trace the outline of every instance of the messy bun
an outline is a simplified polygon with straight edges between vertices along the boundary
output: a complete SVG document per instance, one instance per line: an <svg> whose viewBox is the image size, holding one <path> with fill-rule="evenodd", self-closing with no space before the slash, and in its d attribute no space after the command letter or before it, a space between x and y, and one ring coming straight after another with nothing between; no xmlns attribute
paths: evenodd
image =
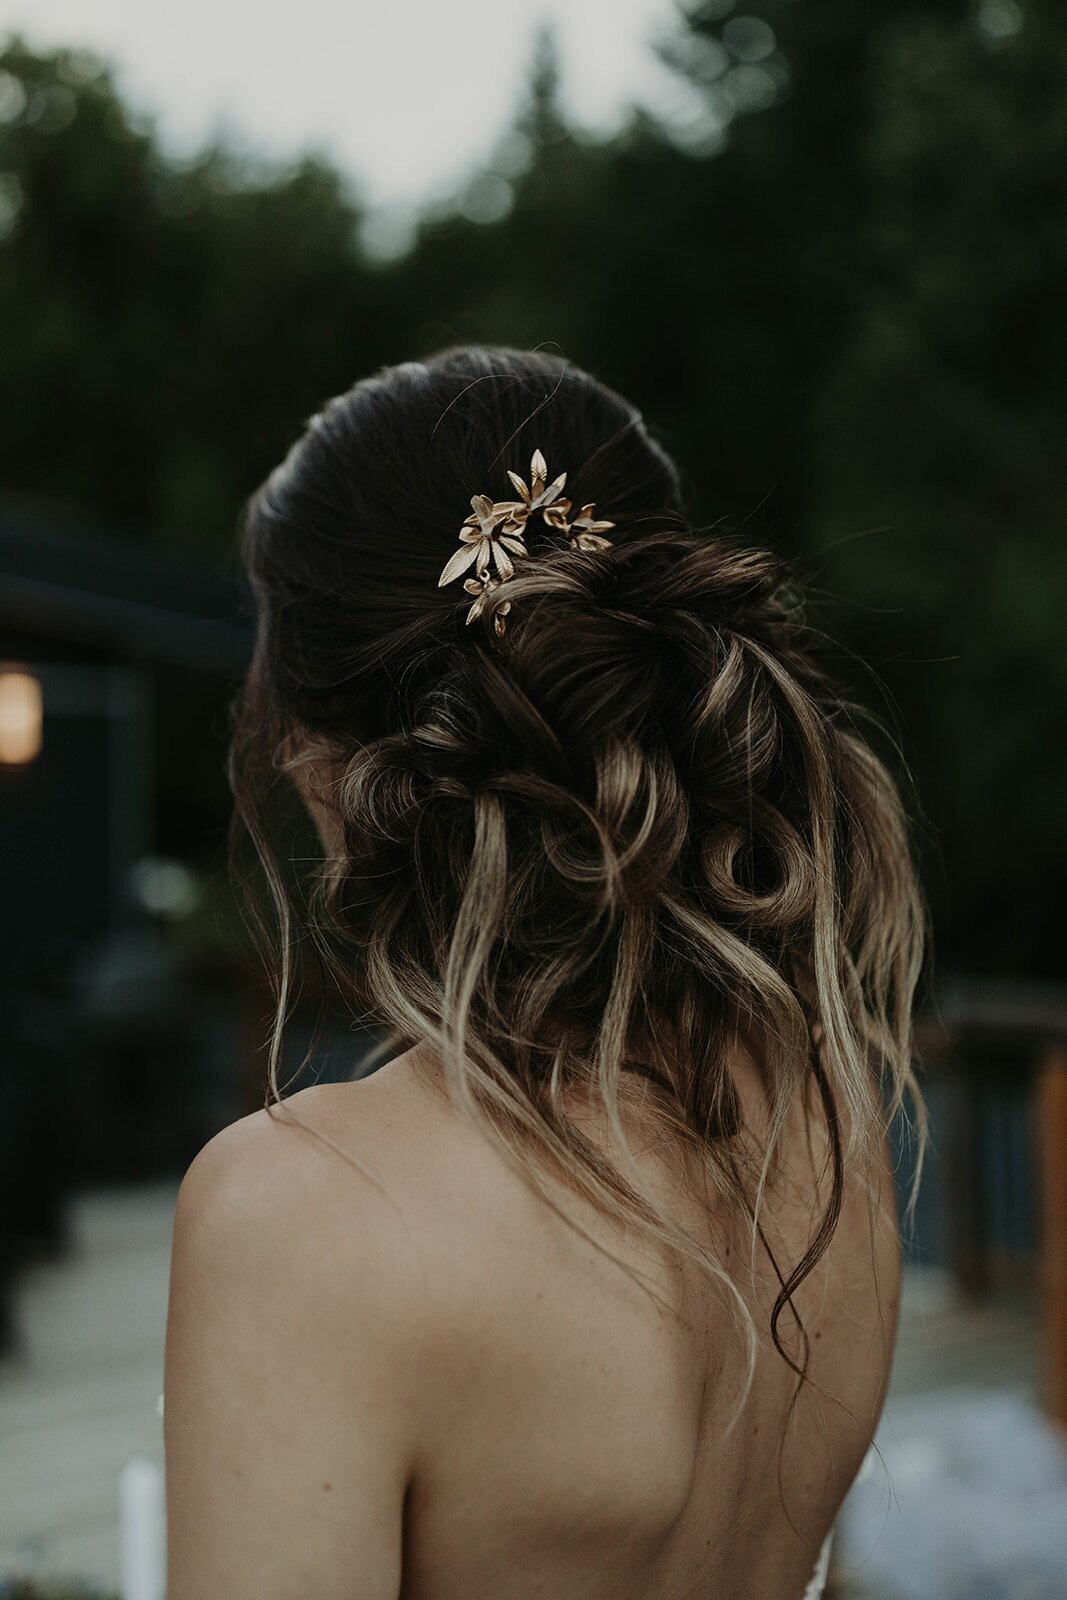
<svg viewBox="0 0 1067 1600"><path fill-rule="evenodd" d="M571 365L546 355L477 346L385 370L328 403L245 510L243 547L258 605L257 644L233 747L232 774L239 815L258 844L278 905L283 1018L296 931L312 933L339 989L362 1020L390 1028L397 1048L427 1042L438 1054L452 1093L538 1185L549 1166L609 1212L651 1230L736 1292L722 1264L662 1212L634 1161L608 1162L566 1116L567 1090L592 1090L628 1150L619 1114L625 1073L633 1068L654 1082L661 1114L722 1192L758 1222L759 1202L791 1104L808 1094L828 1130L833 1166L831 1201L802 1261L785 1265L774 1321L830 1242L849 1171L866 1172L888 1121L909 1096L922 1132L922 1105L911 1070L911 1004L921 956L922 917L898 795L824 666L788 571L777 558L686 522L676 470L629 403ZM436 584L473 492L491 488L536 447L569 470L568 493L614 520L610 548L578 551L531 527L527 559L467 627L467 597ZM268 777L311 754L329 769L339 839L296 914L269 828ZM739 1030L758 1047L773 1096L771 1131L758 1171L738 1163L739 1108L725 1058ZM497 637L492 613L511 599L507 635ZM281 1096L274 1049L271 1096Z"/></svg>

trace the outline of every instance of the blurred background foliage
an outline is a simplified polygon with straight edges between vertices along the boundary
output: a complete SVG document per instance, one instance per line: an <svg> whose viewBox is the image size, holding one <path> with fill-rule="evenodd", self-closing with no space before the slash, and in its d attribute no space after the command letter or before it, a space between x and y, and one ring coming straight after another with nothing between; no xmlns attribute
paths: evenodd
<svg viewBox="0 0 1067 1600"><path fill-rule="evenodd" d="M273 168L218 145L178 163L122 104L106 65L76 50L40 55L15 38L0 55L0 484L76 518L90 513L127 537L230 562L235 512L324 397L373 369L461 339L553 346L636 400L684 469L695 520L726 519L797 558L858 689L893 727L917 788L941 971L1053 976L1064 891L1065 472L1060 451L1067 415L1067 10L1049 0L862 0L707 1L683 7L659 48L687 93L692 120L667 128L637 109L610 140L572 130L560 110L552 35L541 36L515 116L455 204L425 210L404 254L385 255L353 181L320 156ZM218 744L193 737L169 758L224 804ZM189 856L176 815L163 849ZM857 661L868 660L885 687L876 689Z"/></svg>

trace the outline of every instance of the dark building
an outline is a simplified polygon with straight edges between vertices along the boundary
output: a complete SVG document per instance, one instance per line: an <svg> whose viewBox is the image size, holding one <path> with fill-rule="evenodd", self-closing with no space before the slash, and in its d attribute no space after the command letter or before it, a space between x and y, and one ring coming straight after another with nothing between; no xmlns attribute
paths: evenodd
<svg viewBox="0 0 1067 1600"><path fill-rule="evenodd" d="M146 1175L180 1166L229 1109L217 1103L236 1074L208 994L191 992L167 924L197 881L194 870L223 856L227 809L224 761L227 701L251 650L249 610L236 575L57 522L31 506L0 500L0 946L0 1078L6 1109L0 1140L0 1222L8 1266L58 1233L62 1192L73 1182Z"/></svg>

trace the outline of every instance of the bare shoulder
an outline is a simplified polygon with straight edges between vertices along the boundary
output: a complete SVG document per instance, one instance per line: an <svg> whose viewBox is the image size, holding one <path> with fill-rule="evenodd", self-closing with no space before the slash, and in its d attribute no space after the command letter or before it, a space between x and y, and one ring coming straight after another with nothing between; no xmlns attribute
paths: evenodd
<svg viewBox="0 0 1067 1600"><path fill-rule="evenodd" d="M382 1095L347 1086L320 1086L235 1122L206 1144L182 1180L175 1220L167 1333L165 1400L170 1588L174 1600L224 1592L240 1600L272 1600L311 1590L329 1600L352 1595L353 1572L361 1575L360 1597L396 1596L399 1581L403 1502L419 1446L425 1320L420 1257L407 1226L404 1184L392 1170L392 1153L401 1146L401 1121Z"/></svg>
<svg viewBox="0 0 1067 1600"><path fill-rule="evenodd" d="M333 1251L342 1236L349 1254L368 1267L378 1252L392 1264L394 1282L404 1257L406 1173L419 1171L420 1124L394 1087L369 1079L363 1082L315 1085L233 1122L208 1141L188 1168L179 1190L177 1219L198 1218L201 1228L239 1237L257 1230L269 1235L270 1247L277 1255L293 1244L305 1255L310 1250Z"/></svg>
<svg viewBox="0 0 1067 1600"><path fill-rule="evenodd" d="M439 1233L447 1237L459 1212L470 1218L487 1187L508 1184L502 1162L481 1134L401 1058L361 1081L315 1085L236 1121L209 1140L188 1169L179 1192L178 1218L199 1217L202 1226L238 1239L255 1231L263 1233L276 1257L287 1251L300 1251L310 1271L319 1257L333 1270L346 1263L363 1275L388 1265L390 1293L400 1296L407 1287L424 1301L426 1273L437 1254L423 1247Z"/></svg>

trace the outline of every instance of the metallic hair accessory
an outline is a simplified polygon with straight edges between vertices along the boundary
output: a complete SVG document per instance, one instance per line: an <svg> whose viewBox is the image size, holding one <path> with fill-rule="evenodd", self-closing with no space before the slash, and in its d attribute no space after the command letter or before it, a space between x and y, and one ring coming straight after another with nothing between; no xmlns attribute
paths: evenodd
<svg viewBox="0 0 1067 1600"><path fill-rule="evenodd" d="M460 528L461 543L446 564L438 580L438 587L448 584L473 564L476 574L464 580L464 590L475 597L465 621L469 626L481 613L490 592L514 574L515 566L511 556L530 557L522 536L533 513L540 513L545 524L566 535L569 549L602 550L613 542L602 536L604 531L615 526L614 522L596 518L594 503L583 505L576 517L571 517L572 501L561 495L567 476L565 471L549 483L545 456L537 448L531 457L529 486L519 475L509 470L507 474L521 499L495 502L482 493L471 497L472 512ZM512 602L505 600L496 610L493 623L497 634L503 636Z"/></svg>

